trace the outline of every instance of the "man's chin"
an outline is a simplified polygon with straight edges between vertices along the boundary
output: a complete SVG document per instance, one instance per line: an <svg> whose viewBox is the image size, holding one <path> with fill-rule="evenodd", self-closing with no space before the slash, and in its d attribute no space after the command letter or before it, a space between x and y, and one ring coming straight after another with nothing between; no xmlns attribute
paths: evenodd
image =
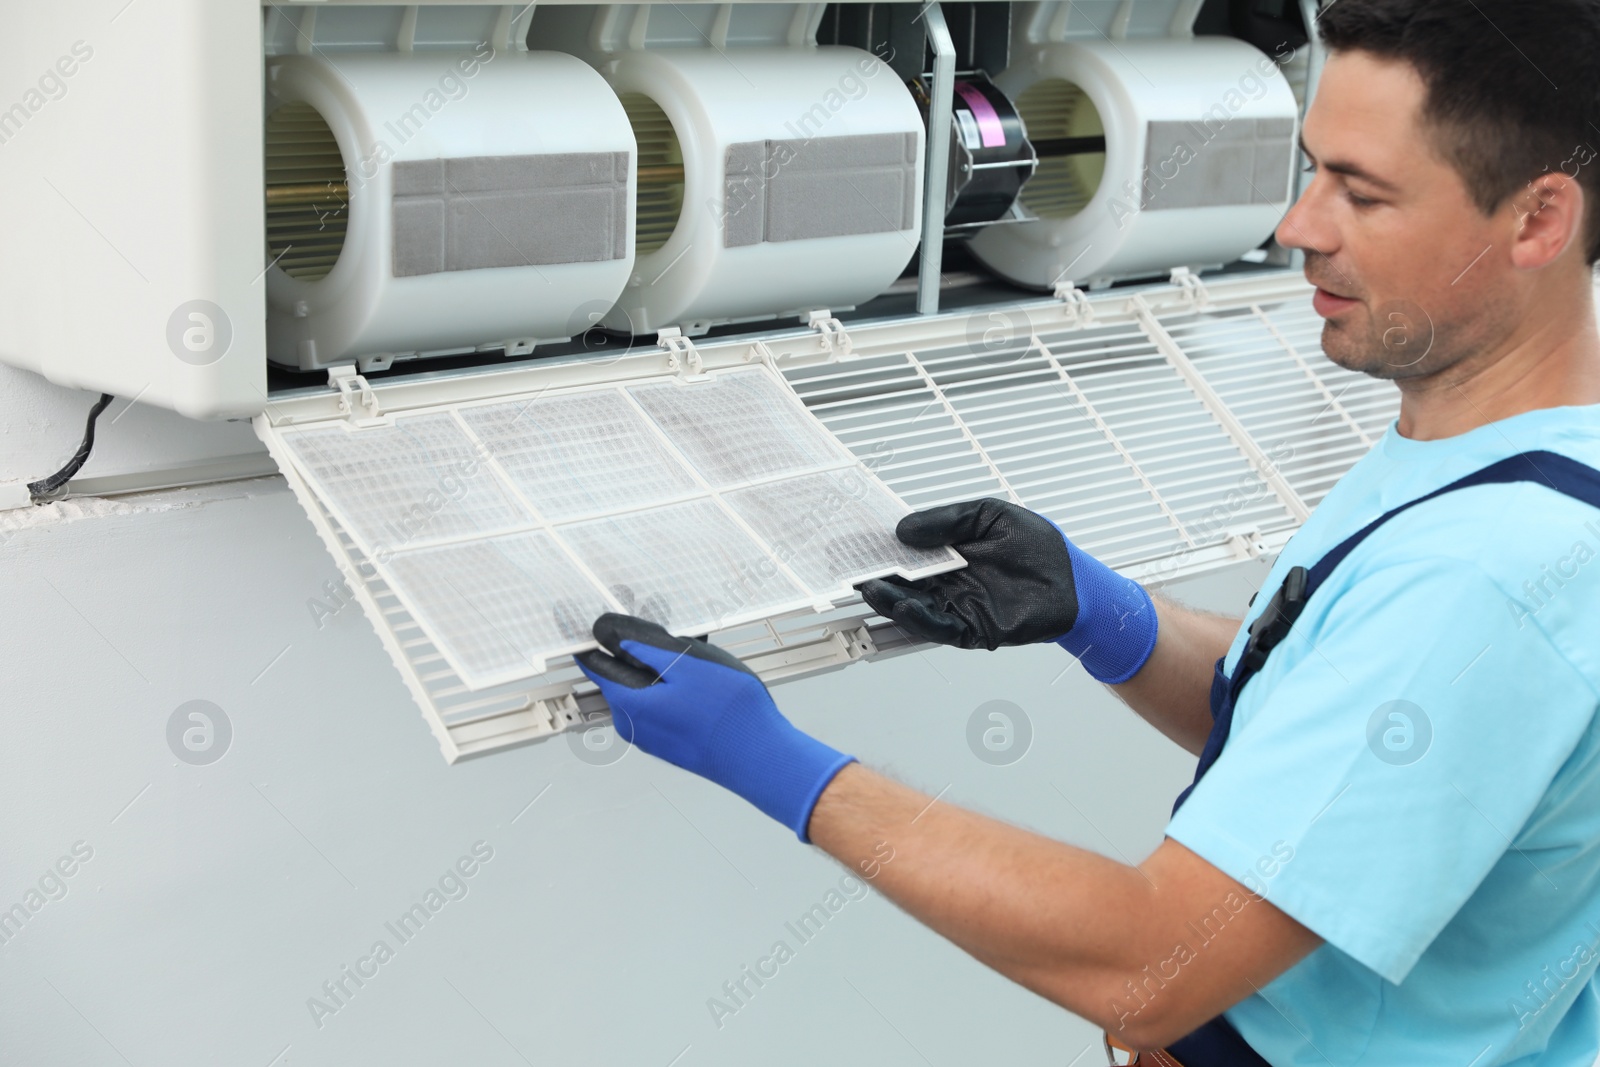
<svg viewBox="0 0 1600 1067"><path fill-rule="evenodd" d="M1350 337L1348 328L1328 320L1324 325L1322 344L1323 352L1330 361L1341 368L1383 380L1393 380L1402 377L1405 368L1396 365L1389 357L1388 351L1377 341L1369 337L1365 340Z"/></svg>

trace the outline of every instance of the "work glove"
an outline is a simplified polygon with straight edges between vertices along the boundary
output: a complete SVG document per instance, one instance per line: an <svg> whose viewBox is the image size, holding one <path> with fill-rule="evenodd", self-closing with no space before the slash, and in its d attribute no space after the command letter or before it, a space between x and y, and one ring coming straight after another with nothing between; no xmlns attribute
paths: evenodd
<svg viewBox="0 0 1600 1067"><path fill-rule="evenodd" d="M618 735L646 752L726 787L795 832L801 841L809 843L807 829L811 813L824 789L843 766L855 760L798 730L780 713L762 681L735 656L705 641L675 636L654 622L609 612L596 619L592 630L602 649L576 654L577 665L596 683L611 708Z"/></svg>
<svg viewBox="0 0 1600 1067"><path fill-rule="evenodd" d="M900 541L914 547L952 546L969 562L965 568L913 582L897 578L869 580L858 587L868 605L918 638L965 648L987 648L1054 641L1074 654L1097 681L1113 684L1128 680L1143 666L1155 645L1157 622L1153 602L1140 584L1121 576L1071 543L1053 520L994 497L929 508L903 517L895 530Z"/></svg>

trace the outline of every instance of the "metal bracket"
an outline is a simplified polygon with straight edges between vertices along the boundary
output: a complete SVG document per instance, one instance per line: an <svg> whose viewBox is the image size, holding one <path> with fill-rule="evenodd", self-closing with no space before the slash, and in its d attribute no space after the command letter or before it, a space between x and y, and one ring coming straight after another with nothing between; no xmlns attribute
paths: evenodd
<svg viewBox="0 0 1600 1067"><path fill-rule="evenodd" d="M1069 323L1074 327L1082 327L1094 323L1094 308L1085 292L1077 288L1071 280L1064 280L1056 284L1053 291L1055 297L1066 304Z"/></svg>
<svg viewBox="0 0 1600 1067"><path fill-rule="evenodd" d="M355 426L368 426L386 423L376 394L365 378L359 374L354 364L344 364L328 368L329 385L339 391L339 410ZM357 400L366 413L362 415L357 412L356 406Z"/></svg>
<svg viewBox="0 0 1600 1067"><path fill-rule="evenodd" d="M670 369L685 377L699 377L704 375L703 362L691 339L683 335L679 327L673 326L664 328L658 331L658 344L669 353L668 365Z"/></svg>
<svg viewBox="0 0 1600 1067"><path fill-rule="evenodd" d="M807 325L820 333L820 347L829 352L829 363L850 356L853 349L851 338L840 320L832 315L830 309L819 309L808 312Z"/></svg>
<svg viewBox="0 0 1600 1067"><path fill-rule="evenodd" d="M1182 290L1184 300L1191 309L1198 310L1208 307L1210 303L1209 293L1201 281L1188 267L1180 266L1172 269L1170 277L1171 283L1179 286Z"/></svg>

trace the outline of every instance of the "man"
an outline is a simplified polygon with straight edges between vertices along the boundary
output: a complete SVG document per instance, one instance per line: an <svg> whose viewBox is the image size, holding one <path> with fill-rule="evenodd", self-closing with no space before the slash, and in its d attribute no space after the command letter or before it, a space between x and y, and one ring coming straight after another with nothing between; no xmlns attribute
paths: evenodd
<svg viewBox="0 0 1600 1067"><path fill-rule="evenodd" d="M1158 601L1077 549L1047 520L999 500L953 505L906 517L898 532L910 544L954 544L970 566L921 583L871 581L862 591L873 608L921 638L977 649L1056 639L1150 723L1203 759L1161 846L1137 869L947 805L883 777L789 725L758 680L724 652L624 616L602 616L594 630L605 650L581 657L615 711L619 732L643 749L727 786L854 869L886 841L895 852L874 883L902 908L1013 980L1098 1024L1149 1063L1521 1065L1590 1067L1600 1050L1600 735L1600 362L1590 270L1600 248L1600 1L1586 0L1337 0L1320 18L1330 55L1302 134L1315 175L1276 233L1281 244L1303 249L1329 359L1400 385L1400 419L1329 495L1279 558L1244 626Z"/></svg>

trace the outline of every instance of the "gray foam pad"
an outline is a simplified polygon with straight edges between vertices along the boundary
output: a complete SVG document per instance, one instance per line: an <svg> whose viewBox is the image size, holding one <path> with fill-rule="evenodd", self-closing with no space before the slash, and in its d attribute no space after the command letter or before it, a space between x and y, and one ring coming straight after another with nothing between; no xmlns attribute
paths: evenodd
<svg viewBox="0 0 1600 1067"><path fill-rule="evenodd" d="M603 152L457 158L399 162L393 165L393 275L399 278L451 271L622 259L626 253L628 152Z"/></svg>
<svg viewBox="0 0 1600 1067"><path fill-rule="evenodd" d="M1151 122L1148 128L1144 188L1141 210L1151 210L1286 202L1294 154L1292 118L1252 119L1231 118L1225 121L1211 120Z"/></svg>
<svg viewBox="0 0 1600 1067"><path fill-rule="evenodd" d="M724 247L731 247L814 238L912 229L914 223L917 182L917 137L913 132L788 140L743 142L729 146L725 158Z"/></svg>

